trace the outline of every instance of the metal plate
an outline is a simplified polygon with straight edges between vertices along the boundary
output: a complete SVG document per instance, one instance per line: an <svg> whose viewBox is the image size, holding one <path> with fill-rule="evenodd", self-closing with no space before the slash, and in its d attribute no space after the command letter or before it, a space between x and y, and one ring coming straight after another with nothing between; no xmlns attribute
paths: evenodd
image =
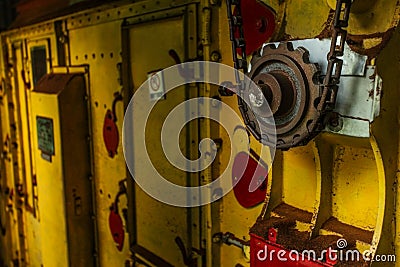
<svg viewBox="0 0 400 267"><path fill-rule="evenodd" d="M349 76L342 77L340 82L335 109L333 110L339 114L338 127L327 126L324 131L326 131L349 136L362 137L370 137L370 123L379 115L380 109L380 103L382 92L382 79L375 73L377 69L373 66L367 66L366 69L365 76L361 77Z"/></svg>
<svg viewBox="0 0 400 267"><path fill-rule="evenodd" d="M358 54L357 52L352 51L346 42L344 51L342 72L334 111L339 115L339 126L335 127L327 126L324 131L350 136L361 137L370 137L370 123L379 115L382 84L381 78L377 75L375 66L367 66L367 56ZM309 56L310 62L318 64L321 70L321 74L325 75L327 67L327 62L326 57L330 47L330 39L306 39L302 40L291 41L294 48L303 47L309 51ZM264 44L263 51L268 44Z"/></svg>
<svg viewBox="0 0 400 267"><path fill-rule="evenodd" d="M37 127L38 143L38 147L44 155L50 156L55 154L54 147L54 138L53 123L53 119L44 117L38 116L36 118Z"/></svg>
<svg viewBox="0 0 400 267"><path fill-rule="evenodd" d="M311 63L316 63L321 67L322 74L326 74L327 64L327 55L330 49L331 39L306 39L300 40L291 41L295 50L299 47L304 47L309 51L310 55L309 59ZM367 56L361 55L351 50L347 43L345 45L343 60L342 76L363 76L365 71ZM277 41L275 44L276 45L280 44ZM268 44L264 44L262 50L263 48Z"/></svg>

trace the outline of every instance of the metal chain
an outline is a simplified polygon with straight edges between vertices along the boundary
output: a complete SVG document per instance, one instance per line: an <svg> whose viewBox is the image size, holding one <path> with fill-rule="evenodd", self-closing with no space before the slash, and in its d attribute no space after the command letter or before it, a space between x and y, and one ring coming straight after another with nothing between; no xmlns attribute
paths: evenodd
<svg viewBox="0 0 400 267"><path fill-rule="evenodd" d="M330 50L327 56L328 62L327 70L326 75L323 82L323 90L321 98L317 108L319 112L324 113L328 112L333 110L335 105L338 87L340 81L340 77L343 64L343 60L338 58L343 56L347 32L344 28L348 26L350 11L352 0L337 0L336 7L333 24L333 31Z"/></svg>
<svg viewBox="0 0 400 267"><path fill-rule="evenodd" d="M239 70L241 70L245 73L247 73L246 45L244 36L243 21L241 13L241 5L240 0L227 0L227 9L229 22L230 34L230 38L232 45L233 57L234 63L234 67ZM238 38L234 37L237 30L239 34ZM240 52L241 58L237 58L238 51ZM236 81L239 83L241 78L237 75L238 80ZM231 9L234 5L237 9Z"/></svg>
<svg viewBox="0 0 400 267"><path fill-rule="evenodd" d="M328 64L326 75L322 84L323 88L321 98L317 107L318 111L323 114L333 110L336 101L337 91L341 73L343 62L343 60L337 58L343 56L344 49L347 33L348 32L342 28L347 28L352 0L337 0L336 8L334 17L332 38L330 50L327 56ZM230 38L232 45L232 50L234 66L237 70L242 70L245 75L248 69L245 49L246 45L244 36L243 21L241 14L241 0L226 0L230 34ZM240 74L236 73L236 81L239 86L244 84L240 78ZM239 37L235 37L235 32L239 32ZM238 58L238 51L242 58Z"/></svg>
<svg viewBox="0 0 400 267"><path fill-rule="evenodd" d="M229 25L230 35L230 39L232 46L232 52L234 64L235 69L240 70L245 74L248 72L247 60L246 51L246 45L244 35L243 25L243 21L241 13L241 4L240 0L226 0ZM237 85L234 85L230 82L224 82L220 87L219 91L221 95L226 96L231 96L235 93L228 88L235 88L239 90L244 88L244 79L242 80L238 71L236 71L235 76ZM239 37L235 37L236 33L238 33ZM237 57L240 53L241 58Z"/></svg>

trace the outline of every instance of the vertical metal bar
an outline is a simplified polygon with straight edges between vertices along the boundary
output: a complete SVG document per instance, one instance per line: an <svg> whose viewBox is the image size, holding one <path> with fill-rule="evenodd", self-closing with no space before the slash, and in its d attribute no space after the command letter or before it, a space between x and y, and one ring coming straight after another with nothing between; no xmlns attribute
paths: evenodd
<svg viewBox="0 0 400 267"><path fill-rule="evenodd" d="M93 253L94 259L94 266L100 266L99 258L98 254L99 248L99 244L98 229L96 208L97 206L96 195L97 189L96 184L94 179L95 175L95 167L93 139L93 135L92 131L93 127L91 107L91 98L90 79L90 75L89 66L85 66L85 76L87 100L88 119L89 135L88 139L89 139L90 166L91 169L89 179L91 184L92 194L92 216L94 232L94 249Z"/></svg>
<svg viewBox="0 0 400 267"><path fill-rule="evenodd" d="M210 53L211 13L211 9L210 5L209 0L202 0L202 33L203 55L205 61L211 61ZM204 206L205 219L204 217L204 225L206 244L206 267L213 267L212 256L212 208L210 203ZM202 125L200 129L200 139L210 137L211 133L211 127L209 118L202 120ZM208 184L212 182L212 171L209 167L201 172L202 181L204 184ZM204 83L203 88L202 97L210 97L211 87L209 83ZM201 107L205 110L203 114L207 117L209 115L210 109L208 101L204 101L204 105ZM206 78L210 72L208 64L204 64L204 71ZM211 193L212 192L208 191L206 196L200 196L206 198L211 201ZM206 149L211 149L210 147Z"/></svg>
<svg viewBox="0 0 400 267"><path fill-rule="evenodd" d="M197 10L196 5L189 5L184 15L185 57L184 61L197 57ZM202 209L197 207L193 208L186 208L187 215L187 255L192 258L195 253L194 248L200 252L201 246L201 224L200 211ZM198 137L199 123L195 121L189 123L186 129L186 158L196 158L199 156L199 152L192 142L198 144ZM187 84L185 87L185 99L190 99L199 95L199 84ZM199 173L186 172L186 186L199 186ZM186 107L187 109L187 116L193 111L193 107L187 103ZM202 266L202 257L198 255L197 260L198 266ZM187 197L187 202L192 201L192 195L188 194Z"/></svg>
<svg viewBox="0 0 400 267"><path fill-rule="evenodd" d="M59 66L66 66L66 55L65 42L67 41L64 35L63 28L63 21L59 20L54 22L54 26L56 38L57 57L57 61Z"/></svg>
<svg viewBox="0 0 400 267"><path fill-rule="evenodd" d="M134 91L131 74L130 57L130 39L129 28L122 27L121 37L122 51L122 76L124 92L123 98L124 100L124 111L127 108ZM127 228L129 235L129 246L132 254L134 254L133 247L137 244L136 223L135 190L135 186L133 178L128 168L126 166L127 188L127 195L128 201ZM134 125L130 124L132 128L127 131L133 133L133 126ZM132 164L133 165L134 161L132 157Z"/></svg>

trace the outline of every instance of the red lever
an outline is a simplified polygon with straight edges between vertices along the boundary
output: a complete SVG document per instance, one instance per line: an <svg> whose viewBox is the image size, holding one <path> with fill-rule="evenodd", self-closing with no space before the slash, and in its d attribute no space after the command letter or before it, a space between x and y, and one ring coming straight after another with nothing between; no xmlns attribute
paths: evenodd
<svg viewBox="0 0 400 267"><path fill-rule="evenodd" d="M117 154L117 150L119 142L119 134L118 129L115 122L115 118L113 113L111 110L107 110L104 120L103 129L103 139L107 150L110 157L112 158Z"/></svg>
<svg viewBox="0 0 400 267"><path fill-rule="evenodd" d="M113 238L118 250L122 251L123 246L124 242L124 235L123 223L121 218L119 214L115 212L114 204L110 210L109 219L109 227Z"/></svg>
<svg viewBox="0 0 400 267"><path fill-rule="evenodd" d="M237 200L243 207L248 208L252 207L261 203L265 200L266 194L266 179L268 174L268 170L264 166L259 164L255 159L248 154L244 152L239 152L236 156L233 164L232 173L232 180L234 187L234 193ZM250 188L253 183L258 183L258 187L255 191L251 192Z"/></svg>

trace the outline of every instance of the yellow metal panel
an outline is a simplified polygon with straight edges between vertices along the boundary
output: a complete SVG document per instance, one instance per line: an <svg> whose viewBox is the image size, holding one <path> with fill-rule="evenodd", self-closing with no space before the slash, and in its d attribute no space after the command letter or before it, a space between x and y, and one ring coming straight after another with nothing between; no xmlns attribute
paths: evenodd
<svg viewBox="0 0 400 267"><path fill-rule="evenodd" d="M18 107L19 119L17 123L19 127L21 136L22 137L20 141L21 157L20 161L23 165L23 178L24 176L23 186L26 194L24 198L25 203L24 216L24 223L27 252L26 259L25 261L33 266L42 264L40 236L40 224L38 220L39 216L35 206L38 203L34 200L33 191L34 189L32 184L33 180L33 175L35 175L33 161L34 161L33 152L33 144L31 126L32 128L30 112L29 93L22 79L21 75L18 75L16 81L18 84L17 90L14 90L14 94L18 95ZM24 63L22 51L16 51L17 72L21 73L27 69Z"/></svg>
<svg viewBox="0 0 400 267"><path fill-rule="evenodd" d="M218 225L220 231L224 233L229 231L239 238L245 240L249 241L249 230L260 214L262 210L262 204L253 208L246 209L241 206L236 199L233 192L230 192L220 200L219 215L219 219L213 218L213 224ZM231 66L233 66L232 57L231 45L229 41L229 33L228 24L226 18L226 5L223 4L219 10L219 45L222 58L221 63ZM216 254L214 257L221 256L212 260L216 266L234 266L238 264L245 266L249 266L249 259L245 255L241 249L232 246L222 245L218 245L220 250L220 255ZM221 168L219 174L215 174L217 178L227 168L230 157L232 148L235 152L239 152L248 147L232 142L237 140L229 140L229 136L221 128L220 133L220 137L223 141L223 145L220 151L219 159ZM222 100L230 106L239 114L236 96L232 97L224 97ZM253 138L251 142L253 150L260 152L260 146ZM232 173L232 170L228 168L227 173ZM242 140L243 143L248 140Z"/></svg>
<svg viewBox="0 0 400 267"><path fill-rule="evenodd" d="M187 209L169 206L154 199L136 185L136 207L137 241L139 245L144 247L175 266L183 266L183 257L175 242L175 238L180 237L185 245L189 245L187 233ZM168 67L175 63L169 55L169 50L174 49L182 59L185 55L185 48L184 21L182 16L161 21L151 22L132 26L129 32L130 38L130 50L131 56L130 60L132 71L132 77L136 90L147 78L148 72ZM166 117L174 107L185 100L185 87L179 87L168 93L165 100L158 101L149 117L146 127L146 140L147 152L139 145L142 140L142 134L134 135L135 149L134 153L135 161L135 175L150 178L148 170L153 167L145 165L144 155L148 153L153 165L164 178L176 184L187 185L187 174L172 166L165 157L160 140L161 128ZM181 138L180 147L185 155L187 140ZM134 116L144 116L139 106L135 110ZM146 102L150 101L147 95L142 101ZM140 132L144 130L138 128L134 130ZM183 129L183 137L187 129Z"/></svg>
<svg viewBox="0 0 400 267"><path fill-rule="evenodd" d="M375 1L367 0L358 0L353 2L352 9L352 13L350 17L349 23L350 33L360 35L382 33L396 26L400 17L400 7L398 1L386 0ZM336 6L336 1L332 0L325 0L333 10Z"/></svg>
<svg viewBox="0 0 400 267"><path fill-rule="evenodd" d="M381 154L383 165L377 170L381 173L384 166L385 184L386 191L384 207L384 219L382 227L382 233L377 253L388 254L396 253L396 259L400 259L399 218L399 209L397 208L399 203L399 189L398 178L400 166L399 147L399 133L400 117L398 101L399 97L400 77L398 74L398 63L400 60L400 55L397 53L400 41L399 27L397 27L393 37L385 48L380 54L376 62L378 72L383 80L383 89L385 93L381 100L381 111L380 115L374 122L371 129L376 141L375 147L379 147ZM395 266L400 266L399 260L397 260ZM382 205L379 209L383 209Z"/></svg>
<svg viewBox="0 0 400 267"><path fill-rule="evenodd" d="M334 165L332 196L333 206L332 214L341 221L368 230L372 230L375 228L377 216L379 191L377 171L373 152L371 149L367 149L345 146L339 146L335 148Z"/></svg>
<svg viewBox="0 0 400 267"><path fill-rule="evenodd" d="M310 1L302 0L292 0L287 3L286 17L287 23L285 30L285 32L294 39L299 38L310 38L318 35L322 30L325 26L327 21L330 9L325 0Z"/></svg>
<svg viewBox="0 0 400 267"><path fill-rule="evenodd" d="M41 251L39 214L37 212L37 203L34 199L34 191L38 190L32 186L33 178L35 176L34 167L34 159L32 156L32 138L29 98L30 69L30 54L26 50L37 44L46 46L47 54L50 50L49 46L53 39L50 35L38 37L32 36L35 40L26 45L26 40L21 40L21 36L17 35L7 38L3 38L9 43L8 50L10 57L10 62L13 62L13 68L8 69L10 72L8 76L11 89L8 97L9 106L13 109L2 112L2 121L6 122L5 128L6 132L4 139L12 137L13 149L17 154L12 164L15 166L12 173L8 171L6 177L10 185L5 187L12 191L15 196L13 197L18 205L14 207L21 211L15 214L14 225L8 227L10 232L16 231L14 239L19 243L17 248L13 248L11 254L15 262L19 261L27 264L40 266L42 263ZM47 63L48 71L52 61L49 55ZM22 190L17 194L18 187ZM25 74L25 81L21 78ZM51 31L51 27L45 30Z"/></svg>
<svg viewBox="0 0 400 267"><path fill-rule="evenodd" d="M18 258L17 252L19 251L18 228L18 220L16 215L14 203L10 193L14 186L14 181L13 164L11 152L12 146L10 137L11 133L10 113L13 112L9 105L4 103L12 102L12 92L9 87L10 85L8 81L2 85L6 86L3 97L2 105L0 106L2 115L1 119L3 151L4 156L1 169L2 177L8 177L5 179L1 179L1 185L4 190L4 197L0 198L1 204L1 218L3 230L6 229L5 235L2 239L2 247L4 264L8 264L11 265L14 259Z"/></svg>
<svg viewBox="0 0 400 267"><path fill-rule="evenodd" d="M98 250L99 261L101 266L123 266L126 260L129 259L129 240L125 224L125 239L122 252L118 251L110 231L108 223L109 209L119 189L118 182L126 177L125 163L122 151L121 140L118 149L118 153L114 158L110 158L106 149L103 139L103 127L104 119L107 109L111 109L112 103L114 98L113 94L120 91L122 89L119 83L120 74L118 71L117 64L122 61L121 54L121 35L120 33L121 21L114 21L75 29L69 31L70 60L72 65L77 65L88 64L90 81L89 81L91 92L90 99L91 103L92 137L94 156L94 177L96 188L95 196L96 198L96 216L98 232ZM116 104L117 126L121 135L124 112L122 101ZM126 198L122 195L119 210L126 208Z"/></svg>
<svg viewBox="0 0 400 267"><path fill-rule="evenodd" d="M41 246L42 254L47 256L43 258L43 266L68 266L68 255L66 229L64 192L62 167L60 131L60 124L58 111L59 107L56 95L32 93L31 97L33 122L34 144L35 149L34 153L36 160L36 171L38 184L41 232L46 233L41 236ZM52 158L52 162L44 160L41 156L41 152L38 148L36 120L36 116L41 116L53 119L54 139L54 148L55 154ZM53 253L55 248L57 248L57 253Z"/></svg>
<svg viewBox="0 0 400 267"><path fill-rule="evenodd" d="M325 134L321 134L317 139L318 149L321 156L322 172L321 206L318 214L316 232L322 235L333 234L343 236L348 239L356 239L357 247L361 252L368 248L374 252L381 237L381 233L383 221L383 214L386 206L385 199L386 194L385 177L382 164L381 152L377 146L374 138L355 138ZM336 226L341 223L341 229Z"/></svg>
<svg viewBox="0 0 400 267"><path fill-rule="evenodd" d="M316 198L316 194L320 181L317 176L316 167L316 162L319 160L315 158L312 142L308 146L296 148L291 150L291 153L283 153L283 187L282 198L284 202L290 205L313 213L317 207L315 207L315 202L319 200Z"/></svg>
<svg viewBox="0 0 400 267"><path fill-rule="evenodd" d="M86 96L86 82L83 74L50 74L43 77L32 93L33 97L37 99L41 95L52 95L58 103L55 114L59 122L59 136L61 150L55 152L53 148L53 132L51 119L36 114L37 132L33 135L38 139L39 148L35 147L34 150L41 149L41 157L36 160L45 160L52 163L52 155L56 154L61 160L62 175L52 177L53 180L61 180L63 185L62 192L64 199L62 203L55 202L52 206L63 205L65 212L67 235L68 259L70 266L93 266L95 261L93 256L94 246L94 238L91 182L89 178L91 174L91 161L88 137L89 131Z"/></svg>
<svg viewBox="0 0 400 267"><path fill-rule="evenodd" d="M383 78L385 95L382 100L383 112L373 125L373 132L376 136L376 142L370 139L367 146L361 147L355 142L343 142L342 136L333 136L327 145L317 141L317 148L309 146L288 151L277 156L275 167L281 166L281 170L274 171L274 186L271 191L278 197L271 200L271 208L283 199L286 203L313 212L321 198L321 207L316 228L320 228L324 221L332 216L360 228L374 231L374 244L380 243L379 251L390 252L393 242L399 252L399 228L396 221L394 204L398 198L396 184L399 166L398 141L399 113L398 109L399 89L398 67L394 67L393 60L398 58L399 35L397 30L394 40L378 60L379 71ZM125 178L125 166L120 146L116 158L109 158L102 139L102 129L105 112L111 105L114 92L122 90L118 79L117 63L121 61L120 20L91 26L76 26L69 32L70 58L72 64L89 64L90 73L94 153L97 208L96 212L99 229L99 252L102 266L121 266L129 256L127 236L122 254L116 250L108 226L109 207L118 189L118 181ZM38 251L42 249L44 266L63 266L67 261L62 185L55 177L60 177L61 161L56 153L51 164L41 159L37 146L37 140L33 138L34 155L38 162L36 166L39 187L40 223L27 212L26 223L30 263L35 266L42 262ZM172 263L182 266L182 258L173 241L176 235L186 236L186 214L182 209L167 207L151 199L138 188L139 226L138 237L141 243ZM146 77L148 71L168 66L174 63L168 56L168 48L174 48L183 56L184 50L182 37L183 27L181 19L144 24L131 30L134 36L133 74L135 85L139 85ZM286 33L292 37L308 38L318 35L324 27L329 13L329 6L325 0L313 1L274 1L270 4L277 12L282 23L286 13ZM245 210L237 202L232 192L222 200L218 210L221 220L213 219L213 228L231 232L240 238L248 239L248 230L261 212L261 206ZM371 13L365 16L353 15L350 20L350 34L366 34L380 32L394 26L392 17L387 15L395 12L397 1L378 1ZM15 212L15 202L11 202L10 208L6 208L7 226L11 229L2 245L9 249L7 263L11 262L19 246L18 219ZM220 45L223 63L232 64L225 5L221 6L219 17ZM54 98L32 96L32 118L39 114L56 117L57 106ZM240 250L232 247L221 246L221 257L213 260L223 266L248 265ZM9 117L14 115L13 110L5 105L11 99L21 102L21 112L25 115L24 94L17 98L9 93L0 108L2 116L3 141L11 134ZM2 187L14 188L13 162L9 153L6 157L4 169L8 179L2 182ZM184 173L170 170L170 165L158 164L158 169L164 171L175 182L185 184ZM221 166L226 166L230 155L228 136L221 130L224 145L221 150ZM159 136L153 135L148 140L156 162L164 162L157 143L152 141ZM34 119L31 134L26 126L30 122L25 117L21 118L23 136L36 134L36 124ZM22 69L23 60L19 57L14 89L22 84L18 71ZM117 125L121 130L123 113L122 104L117 104ZM149 127L157 130L162 119L153 116ZM40 33L32 30L29 34L25 31L20 35L41 38ZM237 109L236 98L224 98L226 103ZM158 108L166 113L170 110L168 105L161 103ZM55 120L55 137L59 136L59 122ZM19 161L31 157L25 152L19 155ZM174 100L184 99L181 94L170 94ZM28 139L21 139L22 147L29 146ZM252 148L258 152L255 140L251 138ZM112 16L117 17L117 10L113 9ZM127 207L123 199L120 208ZM321 170L323 181L318 181ZM124 12L129 15L130 10L125 8ZM320 155L322 167L318 166ZM33 250L36 243L39 249ZM12 150L5 146L6 152ZM14 30L13 35L19 36Z"/></svg>
<svg viewBox="0 0 400 267"><path fill-rule="evenodd" d="M336 8L336 0L319 0L315 1L299 0L289 0L285 1L273 0L261 0L276 11L277 32L284 26L284 37L291 39L317 37L328 26L333 14L330 12ZM367 49L369 41L371 47L378 44L382 41L382 37L378 35L396 27L400 18L400 7L398 1L386 0L375 1L371 0L356 0L352 6L352 12L350 16L348 31L350 34L364 36L360 39L365 39L363 46Z"/></svg>
<svg viewBox="0 0 400 267"><path fill-rule="evenodd" d="M6 110L7 118L3 118L9 123L6 127L8 133L5 137L4 142L7 155L7 159L5 164L6 168L7 185L5 190L9 191L8 195L6 212L9 212L11 222L5 229L7 234L7 228L12 236L16 234L16 236L11 237L11 254L8 256L12 257L13 262L22 262L27 260L25 232L25 214L22 212L14 212L14 210L23 210L23 204L25 200L25 174L23 156L23 150L22 141L23 137L21 129L19 107L20 109L19 96L20 90L25 88L19 84L20 80L20 71L23 67L22 60L22 43L18 42L9 46L10 51L10 56L9 61L14 63L14 68L9 70L8 77L10 79L6 85L6 91L10 90L7 94L8 109ZM20 188L20 194L16 194Z"/></svg>

